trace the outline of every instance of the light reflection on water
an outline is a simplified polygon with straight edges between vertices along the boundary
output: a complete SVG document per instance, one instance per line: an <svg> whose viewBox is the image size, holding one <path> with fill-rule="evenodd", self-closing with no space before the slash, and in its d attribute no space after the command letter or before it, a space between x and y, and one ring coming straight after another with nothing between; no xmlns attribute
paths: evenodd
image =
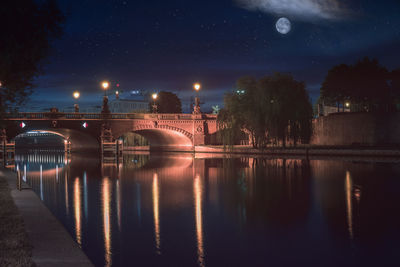
<svg viewBox="0 0 400 267"><path fill-rule="evenodd" d="M241 157L231 158L194 158L191 154L135 155L125 155L122 162L118 165L101 162L96 157L73 155L70 161L61 154L48 154L33 153L16 155L16 162L19 170L23 171L23 176L56 217L60 220L96 266L250 266L306 264L310 266L345 266L398 263L397 251L400 238L400 200L400 164L390 163L332 160L310 160L295 158L286 159Z"/></svg>
<svg viewBox="0 0 400 267"><path fill-rule="evenodd" d="M161 243L160 236L160 226L159 205L159 184L158 177L157 173L154 173L153 176L152 193L153 203L153 207L154 227L155 242L156 250L157 254L161 254L161 250L160 243Z"/></svg>
<svg viewBox="0 0 400 267"><path fill-rule="evenodd" d="M104 177L102 187L102 196L103 218L104 239L105 261L105 266L111 266L112 264L111 240L112 236L111 231L111 223L110 219L111 207L110 208L111 202L111 189L110 184L109 177Z"/></svg>
<svg viewBox="0 0 400 267"><path fill-rule="evenodd" d="M75 217L75 221L76 239L77 243L81 246L81 192L80 181L79 177L76 177L74 183L74 204L75 214L74 212Z"/></svg>
<svg viewBox="0 0 400 267"><path fill-rule="evenodd" d="M203 193L202 182L200 177L201 176L197 174L195 175L194 184L194 191L195 207L196 229L197 246L198 262L201 267L205 266L204 253L203 239L202 206L202 191Z"/></svg>

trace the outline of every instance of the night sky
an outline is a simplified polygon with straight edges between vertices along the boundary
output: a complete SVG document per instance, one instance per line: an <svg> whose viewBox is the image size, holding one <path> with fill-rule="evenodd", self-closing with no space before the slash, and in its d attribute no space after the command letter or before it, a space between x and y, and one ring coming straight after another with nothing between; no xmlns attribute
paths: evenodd
<svg viewBox="0 0 400 267"><path fill-rule="evenodd" d="M245 75L252 75L258 77L278 71L292 73L297 80L305 81L313 101L318 97L320 85L329 69L335 65L342 63L351 64L365 56L377 58L389 70L400 67L400 0L375 1L302 0L157 0L130 1L126 0L59 0L60 6L67 16L64 37L54 43L54 50L45 69L45 74L37 79L35 92L32 96L33 103L40 102L42 106L60 106L73 105L72 91L77 90L81 92L80 105L102 104L101 80L109 80L114 87L117 82L122 90L174 91L181 98L186 110L190 96L193 94L192 83L198 81L202 83L201 97L205 108L222 103L224 93L233 89L238 78ZM275 23L281 16L291 20L292 30L286 35L276 32Z"/></svg>

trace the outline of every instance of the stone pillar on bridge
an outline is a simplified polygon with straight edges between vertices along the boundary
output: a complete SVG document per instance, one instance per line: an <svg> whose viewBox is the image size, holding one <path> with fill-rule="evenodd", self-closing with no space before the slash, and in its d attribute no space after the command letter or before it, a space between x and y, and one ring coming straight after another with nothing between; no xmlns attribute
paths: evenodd
<svg viewBox="0 0 400 267"><path fill-rule="evenodd" d="M202 114L193 114L193 145L195 146L200 145L204 145L205 143L205 122L203 118L202 119Z"/></svg>

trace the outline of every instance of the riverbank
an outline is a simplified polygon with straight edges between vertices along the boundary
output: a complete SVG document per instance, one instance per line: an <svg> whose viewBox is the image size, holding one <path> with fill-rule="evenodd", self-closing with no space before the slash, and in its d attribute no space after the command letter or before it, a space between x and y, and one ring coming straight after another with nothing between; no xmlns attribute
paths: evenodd
<svg viewBox="0 0 400 267"><path fill-rule="evenodd" d="M9 187L5 176L2 170L0 170L0 244L0 266L33 266L32 255L32 247L25 229L24 222L15 204L11 195L11 191Z"/></svg>
<svg viewBox="0 0 400 267"><path fill-rule="evenodd" d="M380 147L344 146L341 147L337 146L314 146L308 145L304 146L281 148L283 147L270 147L263 149L256 149L250 146L242 146L238 145L230 147L206 145L202 146L195 146L194 151L196 153L230 154L239 154L246 155L244 154L259 155L282 155L305 156L352 156L385 157L400 157L400 148ZM139 147L129 147L123 150L129 152L150 151L150 146L141 146ZM193 150L163 149L163 151L178 152L193 152Z"/></svg>
<svg viewBox="0 0 400 267"><path fill-rule="evenodd" d="M33 261L36 266L56 266L60 267L65 266L93 266L91 262L72 238L60 222L56 219L33 191L29 189L25 189L19 192L16 188L16 174L3 168L0 172L0 180L5 182L0 188L7 187L12 198L8 204L9 206L12 201L18 209L20 218L22 218L24 229L18 228L21 233L26 232L32 249L32 253L31 263ZM31 266L27 260L27 264L9 264L9 266ZM7 264L3 265L0 261L0 266L7 266ZM10 235L18 235L18 233L14 233ZM1 254L0 258L4 257Z"/></svg>
<svg viewBox="0 0 400 267"><path fill-rule="evenodd" d="M221 153L244 154L252 154L275 155L292 155L315 156L353 156L396 157L400 157L400 148L363 147L333 147L311 146L288 147L286 148L269 147L264 149L256 149L249 146L235 146L231 147L215 146L195 146L195 153Z"/></svg>

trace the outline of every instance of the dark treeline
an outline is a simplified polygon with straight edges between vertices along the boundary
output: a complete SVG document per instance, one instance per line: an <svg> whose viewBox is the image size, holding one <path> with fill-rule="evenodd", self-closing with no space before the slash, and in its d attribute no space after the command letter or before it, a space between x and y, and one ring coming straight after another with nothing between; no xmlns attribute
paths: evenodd
<svg viewBox="0 0 400 267"><path fill-rule="evenodd" d="M160 91L157 95L157 99L155 100L151 100L149 103L149 110L153 110L153 105L155 102L157 109L157 113L182 113L182 106L180 98L175 94L171 92L165 91Z"/></svg>
<svg viewBox="0 0 400 267"><path fill-rule="evenodd" d="M50 53L53 40L60 37L62 33L65 17L59 9L55 0L33 1L35 0L3 0L1 5L0 12L0 30L1 28L0 40L0 120L4 112L11 111L13 107L22 103L31 92L34 87L33 79L43 72L43 64L46 63L45 59Z"/></svg>
<svg viewBox="0 0 400 267"><path fill-rule="evenodd" d="M233 145L243 130L250 136L253 147L258 148L263 148L270 144L281 144L285 147L288 140L295 145L300 142L305 143L309 142L312 132L312 108L307 91L303 82L296 81L291 75L278 73L273 75L264 77L258 80L252 77L244 77L239 79L237 83L237 91L226 95L224 101L224 107L220 112L218 116L218 123L222 140L225 145Z"/></svg>
<svg viewBox="0 0 400 267"><path fill-rule="evenodd" d="M400 69L389 71L384 67L380 65L376 59L370 59L367 57L351 65L341 64L330 69L322 85L320 92L320 98L317 104L336 105L339 110L340 105L344 108L346 101L353 111L364 111L368 112L375 111L396 111L400 102Z"/></svg>

